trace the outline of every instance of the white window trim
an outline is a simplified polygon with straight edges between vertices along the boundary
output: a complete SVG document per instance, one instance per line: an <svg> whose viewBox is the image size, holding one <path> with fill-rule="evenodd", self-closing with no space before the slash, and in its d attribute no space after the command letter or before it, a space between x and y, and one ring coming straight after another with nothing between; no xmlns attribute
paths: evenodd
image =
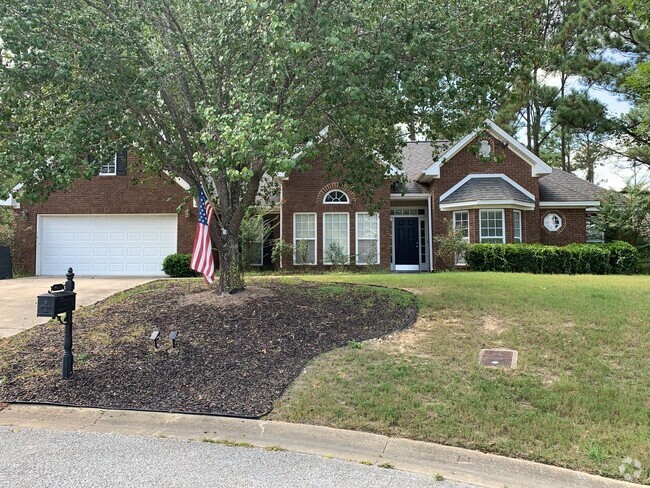
<svg viewBox="0 0 650 488"><path fill-rule="evenodd" d="M292 259L295 266L316 266L318 262L317 237L317 214L314 212L297 212L293 214L293 242L294 250ZM314 240L314 263L296 263L296 254L295 252L297 239L296 236L296 215L314 215L314 238L303 238L299 240Z"/></svg>
<svg viewBox="0 0 650 488"><path fill-rule="evenodd" d="M369 212L355 212L355 249L357 256L359 252L359 241L362 240L371 240L369 239L359 237L358 229L359 227L358 223L358 219L360 215L369 215ZM376 265L380 264L380 223L379 214L375 214L377 221L377 228L376 251L376 257L377 255ZM363 263L355 262L359 266L367 266L367 263Z"/></svg>
<svg viewBox="0 0 650 488"><path fill-rule="evenodd" d="M467 219L467 225L468 235L465 239L466 243L470 243L471 227L471 216L469 210L463 210L459 211L454 211L452 218L454 232L456 229L456 214L467 213L468 218ZM458 255L454 256L454 261L456 266L466 266L467 264L465 260L460 261Z"/></svg>
<svg viewBox="0 0 650 488"><path fill-rule="evenodd" d="M482 218L481 214L484 212L492 212L501 211L502 219L502 243L506 242L505 233L506 235L505 228L505 214L504 209L483 209L479 211L479 242L483 243L482 228ZM489 237L489 236L485 239L497 239L499 236Z"/></svg>
<svg viewBox="0 0 650 488"><path fill-rule="evenodd" d="M323 204L328 205L349 205L350 203L350 198L348 194L342 190L340 189L336 189L336 188L329 191L324 195L323 200ZM339 192L346 196L347 201L343 202L330 202L326 201L328 196L334 192Z"/></svg>
<svg viewBox="0 0 650 488"><path fill-rule="evenodd" d="M516 243L523 243L523 227L522 212L519 210L513 210L513 242ZM519 236L515 235L515 215L519 215ZM517 237L519 238L519 241L516 241Z"/></svg>
<svg viewBox="0 0 650 488"><path fill-rule="evenodd" d="M118 158L118 153L116 152L113 157L114 171L112 172L103 172L102 169L103 164L100 166L100 170L98 174L100 176L116 176L117 174Z"/></svg>
<svg viewBox="0 0 650 488"><path fill-rule="evenodd" d="M564 228L565 224L564 217L558 213L554 212L550 212L545 214L542 221L543 227L548 231L553 233L558 232ZM554 216L559 220L559 226L556 228L550 228L547 224L547 219Z"/></svg>
<svg viewBox="0 0 650 488"><path fill-rule="evenodd" d="M323 265L332 265L332 261L326 261L326 255L327 255L325 243L325 215L347 215L347 259L346 264L350 264L350 216L349 212L324 212L322 220L322 232L323 254Z"/></svg>

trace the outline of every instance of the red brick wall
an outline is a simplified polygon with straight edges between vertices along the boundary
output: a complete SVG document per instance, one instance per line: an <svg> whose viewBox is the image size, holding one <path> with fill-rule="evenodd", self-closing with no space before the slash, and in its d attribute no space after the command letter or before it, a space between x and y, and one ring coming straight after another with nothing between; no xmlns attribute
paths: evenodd
<svg viewBox="0 0 650 488"><path fill-rule="evenodd" d="M585 209L548 209L546 208L541 210L541 216L539 226L541 234L541 243L549 245L561 246L573 243L582 243L586 242L586 219L587 215ZM558 214L562 219L562 226L557 232L552 232L546 229L543 224L544 217L551 213Z"/></svg>
<svg viewBox="0 0 650 488"><path fill-rule="evenodd" d="M344 189L351 200L351 204L334 205L322 203L324 194L331 189L337 187L337 179L329 177L320 160L316 160L308 171L291 173L289 179L283 182L282 225L282 238L287 243L293 245L293 213L298 212L316 212L317 266L296 266L295 269L326 269L330 266L323 266L323 212L349 212L350 242L350 254L356 254L355 213L368 211L362 202L356 200L352 193ZM390 241L391 237L389 200L390 194L390 185L388 181L374 193L377 199L384 198L386 203L379 212L380 242L380 249L379 266L386 268L390 267ZM283 268L288 269L294 268L292 259L284 259Z"/></svg>
<svg viewBox="0 0 650 488"><path fill-rule="evenodd" d="M434 217L432 230L434 235L444 234L446 230L446 219L451 222L453 218L453 212L441 212L439 205L439 197L469 174L504 174L533 194L537 203L539 199L539 190L538 179L532 176L532 170L529 164L508 148L502 149L494 138L482 135L476 139L443 165L440 171L440 178L434 179L431 183L432 204ZM522 210L522 236L524 242L540 242L539 209L534 210ZM503 155L503 162L484 162L469 151L467 147L484 139L490 140L494 153ZM479 210L470 210L470 242L475 243L480 241L479 234ZM505 209L506 243L513 242L512 231L512 210ZM442 269L445 265L436 257L435 264L435 269Z"/></svg>
<svg viewBox="0 0 650 488"><path fill-rule="evenodd" d="M17 212L18 220L14 257L18 269L28 274L34 274L36 262L36 223L38 214L117 214L176 213L178 206L182 204L187 192L168 177L146 176L137 171L137 158L129 153L127 176L97 176L90 180L80 179L73 184L69 191L52 194L47 202L33 205L21 204L21 209ZM177 252L191 253L196 225L197 214L190 199L178 216ZM185 211L189 209L191 216L185 217ZM26 211L27 217L19 217ZM136 181L140 177L141 182Z"/></svg>

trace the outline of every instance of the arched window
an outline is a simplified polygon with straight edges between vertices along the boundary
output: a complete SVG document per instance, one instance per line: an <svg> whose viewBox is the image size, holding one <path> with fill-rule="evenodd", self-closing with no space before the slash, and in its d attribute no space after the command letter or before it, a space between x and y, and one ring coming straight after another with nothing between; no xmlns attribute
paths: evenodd
<svg viewBox="0 0 650 488"><path fill-rule="evenodd" d="M323 200L323 204L349 204L349 199L347 194L340 190L336 189L328 192L325 196Z"/></svg>

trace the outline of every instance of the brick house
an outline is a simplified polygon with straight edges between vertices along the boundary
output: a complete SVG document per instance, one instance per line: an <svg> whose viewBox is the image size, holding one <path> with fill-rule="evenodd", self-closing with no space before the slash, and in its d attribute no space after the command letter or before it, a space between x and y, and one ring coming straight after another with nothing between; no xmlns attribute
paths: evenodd
<svg viewBox="0 0 650 488"><path fill-rule="evenodd" d="M449 225L461 230L468 242L567 244L600 240L601 236L588 234L589 216L597 210L602 189L571 174L550 167L490 120L484 128L474 131L452 146L440 143L408 142L403 150L403 169L406 182L398 184L388 176L385 184L376 190L376 197L390 203L372 215L355 196L326 173L320 161L314 161L308 171L279 178L279 204L267 218L276 223L271 239L279 238L295 247L293 256L283 259L282 268L326 269L343 258L348 263L363 266L371 264L395 271L434 271L444 266L435 256L433 235L445 233ZM172 252L190 252L196 223L196 209L187 200L186 183L162 177L145 177L134 172L137 166L136 158L117 155L114 161L103 166L101 173L90 181L77 181L68 193L54 194L46 203L19 207L16 260L25 271L39 275L59 274L70 264L79 274L104 275L159 275L162 259ZM270 265L271 242L260 239L253 265ZM134 176L145 180L135 186ZM460 257L456 265L464 266Z"/></svg>

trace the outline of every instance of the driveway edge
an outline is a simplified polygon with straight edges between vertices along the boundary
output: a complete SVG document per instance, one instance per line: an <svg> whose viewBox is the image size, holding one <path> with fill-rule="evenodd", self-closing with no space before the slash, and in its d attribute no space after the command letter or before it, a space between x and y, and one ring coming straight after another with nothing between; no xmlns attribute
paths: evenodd
<svg viewBox="0 0 650 488"><path fill-rule="evenodd" d="M210 416L69 407L13 404L0 411L0 425L17 427L161 437L205 441L225 441L250 444L259 447L272 447L303 453L386 466L429 476L441 475L446 479L493 488L561 487L592 488L637 487L641 485L610 479L557 467L454 447L375 434L310 425L261 420L250 420Z"/></svg>

